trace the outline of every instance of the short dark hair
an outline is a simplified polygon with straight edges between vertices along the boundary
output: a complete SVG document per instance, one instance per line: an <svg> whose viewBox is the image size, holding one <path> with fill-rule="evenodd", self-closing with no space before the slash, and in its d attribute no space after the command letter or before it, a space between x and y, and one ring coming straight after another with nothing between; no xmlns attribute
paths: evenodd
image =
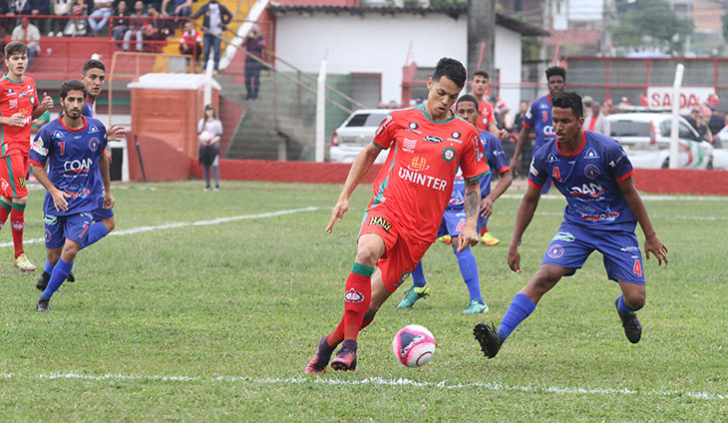
<svg viewBox="0 0 728 423"><path fill-rule="evenodd" d="M482 76L487 79L490 80L488 72L484 70L478 70L474 73L473 77L478 76Z"/></svg>
<svg viewBox="0 0 728 423"><path fill-rule="evenodd" d="M462 63L454 59L448 58L441 58L438 62L432 77L433 81L439 81L442 76L446 76L456 84L460 88L464 87L467 76L467 72Z"/></svg>
<svg viewBox="0 0 728 423"><path fill-rule="evenodd" d="M475 106L477 109L479 103L475 97L469 94L465 94L458 99L456 103L456 109L459 104L463 102L472 102Z"/></svg>
<svg viewBox="0 0 728 423"><path fill-rule="evenodd" d="M82 74L86 74L88 70L93 69L99 69L105 72L106 71L104 63L99 60L93 59L88 59L84 64L82 70Z"/></svg>
<svg viewBox="0 0 728 423"><path fill-rule="evenodd" d="M65 99L70 91L79 91L83 92L85 98L87 93L85 84L79 80L70 80L63 83L60 90L60 98Z"/></svg>
<svg viewBox="0 0 728 423"><path fill-rule="evenodd" d="M28 48L26 45L19 41L12 41L6 45L4 50L5 58L10 58L12 55L20 53L21 54L27 54Z"/></svg>
<svg viewBox="0 0 728 423"><path fill-rule="evenodd" d="M547 80L551 78L549 77L556 76L561 76L564 81L566 81L566 70L562 67L557 66L553 66L546 69L545 73L547 78Z"/></svg>
<svg viewBox="0 0 728 423"><path fill-rule="evenodd" d="M552 105L554 108L559 107L557 108L571 109L577 119L583 116L583 105L581 96L574 92L563 92L556 95L552 100Z"/></svg>

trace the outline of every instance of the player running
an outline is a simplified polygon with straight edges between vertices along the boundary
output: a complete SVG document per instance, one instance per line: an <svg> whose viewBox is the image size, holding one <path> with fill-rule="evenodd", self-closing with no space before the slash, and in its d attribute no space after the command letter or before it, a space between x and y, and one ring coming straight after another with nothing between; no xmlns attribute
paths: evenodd
<svg viewBox="0 0 728 423"><path fill-rule="evenodd" d="M344 315L336 329L329 335L320 339L315 355L305 369L305 373L324 373L336 345L343 344L331 366L336 370L354 370L357 365L357 333L371 322L380 306L407 278L434 240L452 190L453 182L459 163L466 183L464 207L467 219L459 240L458 252L478 242L476 227L480 197L478 179L489 172L475 127L455 117L451 109L466 81L466 72L461 62L443 57L427 83L429 92L427 101L419 107L391 112L380 125L372 142L356 157L325 231L331 232L336 221L340 221L349 207L349 197L374 162L381 150L390 149L388 157L373 186L374 196L362 222L354 265L346 283L344 298Z"/></svg>
<svg viewBox="0 0 728 423"><path fill-rule="evenodd" d="M104 63L96 59L89 59L84 64L82 69L81 80L85 85L86 89L86 101L84 102L82 115L88 118L95 118L95 103L102 90L105 79L105 67ZM92 213L94 222L100 222L104 225L94 225L90 228L89 239L97 241L110 233L115 227L114 213L112 208L107 208L100 206ZM50 279L51 274L53 270L53 265L46 259L45 267L37 282L36 287L39 291L44 291ZM107 132L107 141L118 141L124 131L123 127L116 125L111 125ZM106 150L105 154L107 155L106 165L110 166L111 158L110 151ZM70 282L75 282L75 276L71 271L66 279Z"/></svg>
<svg viewBox="0 0 728 423"><path fill-rule="evenodd" d="M545 71L547 79L549 94L533 101L525 116L522 129L518 136L514 152L510 165L514 173L518 174L518 161L524 145L528 139L532 129L535 130L535 143L532 151L534 156L539 149L548 142L555 139L556 135L554 132L552 120L552 99L558 94L564 91L565 87L566 72L564 68L555 66L549 68ZM549 191L551 184L551 180L547 178L544 182L542 192L544 195Z"/></svg>
<svg viewBox="0 0 728 423"><path fill-rule="evenodd" d="M584 117L581 97L575 93L563 93L553 98L553 121L557 139L549 142L534 155L528 179L529 185L518 210L514 233L509 247L508 264L514 272L521 273L518 245L536 210L542 187L550 174L556 187L567 199L563 222L544 255L540 268L525 287L516 295L506 313L497 332L494 327L479 322L473 330L484 354L490 358L495 356L512 331L532 313L542 296L557 284L563 276L572 276L594 250L602 253L608 278L619 283L622 293L614 302L629 342L636 343L640 340L642 329L635 312L644 306L646 290L642 256L634 229L638 221L645 236L644 246L648 260L653 253L661 266L663 260L667 266L667 249L655 232L643 202L633 183L633 168L626 154L616 140L582 128Z"/></svg>
<svg viewBox="0 0 728 423"><path fill-rule="evenodd" d="M31 129L31 122L53 106L53 99L44 93L43 101L39 101L34 80L25 74L28 62L28 47L20 42L14 41L7 44L4 51L5 61L8 71L0 81L0 195L0 228L1 230L9 215L14 247L14 265L23 272L35 271L36 266L32 264L25 254L23 245L24 213L27 202L28 190L26 184L26 177L28 173L28 155L30 147Z"/></svg>
<svg viewBox="0 0 728 423"><path fill-rule="evenodd" d="M81 114L86 98L86 87L81 81L73 80L62 84L60 95L63 111L62 116L42 127L33 142L29 158L36 178L47 190L44 202L45 235L47 260L53 267L50 279L37 304L37 311L48 311L50 298L66 279L73 266L76 255L79 250L96 242L100 238L92 236L103 226L102 222L94 223L92 214L98 207L113 208L114 202L111 190L108 159L104 152L107 146L106 130L101 122L93 118L86 118ZM49 166L49 174L44 169L47 162Z"/></svg>
<svg viewBox="0 0 728 423"><path fill-rule="evenodd" d="M491 169L496 169L502 177L491 193L491 179L489 175L480 179L481 197L480 213L477 226L479 231L486 226L493 209L493 204L508 188L512 182L512 175L500 140L489 132L482 130L479 135L484 148L486 161ZM468 305L462 313L467 314L483 313L489 309L482 297L479 276L478 265L469 247L461 252L453 251L457 258L459 268L469 293L470 299ZM463 208L464 193L465 189L462 177L456 177L450 201L443 216L441 225L438 231L438 237L450 236L453 244L458 245L457 237L465 223L465 214ZM412 274L413 286L405 292L405 298L399 303L398 308L411 308L416 301L429 295L431 290L424 276L422 262L420 262ZM459 117L466 120L476 127L480 117L477 99L470 95L464 95L457 101L456 112Z"/></svg>

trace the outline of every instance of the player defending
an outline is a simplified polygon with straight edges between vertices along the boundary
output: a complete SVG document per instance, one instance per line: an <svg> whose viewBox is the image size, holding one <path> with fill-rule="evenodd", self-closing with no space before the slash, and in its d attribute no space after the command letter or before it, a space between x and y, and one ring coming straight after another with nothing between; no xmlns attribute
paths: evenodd
<svg viewBox="0 0 728 423"><path fill-rule="evenodd" d="M489 217L492 213L494 201L502 195L512 183L512 175L500 140L489 132L482 130L479 135L484 148L486 161L491 169L496 169L502 177L491 193L491 179L489 175L480 179L481 197L480 213L477 226L479 231L487 225ZM463 279L468 289L470 301L463 313L468 314L482 313L488 310L488 306L482 298L478 266L469 247L459 253L454 250ZM463 211L464 185L461 178L456 178L450 202L444 213L438 236L451 236L454 244L457 245L457 237L465 221L465 215ZM413 280L413 286L405 292L405 298L399 303L398 308L411 308L417 300L430 295L430 288L425 279L421 261L412 274ZM456 112L459 117L466 120L476 127L480 117L477 100L472 95L464 95L457 101Z"/></svg>
<svg viewBox="0 0 728 423"><path fill-rule="evenodd" d="M532 313L542 296L557 284L563 276L571 276L582 266L592 251L596 250L602 253L608 278L619 283L622 293L614 302L629 342L636 343L640 340L642 329L635 312L645 305L645 279L641 253L634 228L638 221L645 236L645 249L648 261L651 253L655 255L660 266L663 260L667 266L667 250L653 228L644 204L632 181L633 167L617 141L597 133L583 130L583 109L581 97L574 93L563 93L553 98L553 121L557 140L549 142L534 155L528 179L529 185L520 205L508 254L509 267L515 272L521 272L518 245L537 208L541 189L550 174L556 187L567 199L563 222L547 249L539 269L529 282L516 296L504 316L498 331L482 323L475 325L474 334L486 356L490 358L494 357L513 330Z"/></svg>
<svg viewBox="0 0 728 423"><path fill-rule="evenodd" d="M554 66L549 68L545 71L547 79L549 94L534 101L528 110L523 121L523 127L517 138L517 141L512 159L510 165L514 173L518 174L518 161L524 145L528 139L532 129L535 129L535 143L532 151L534 156L539 149L548 142L556 138L552 121L552 100L555 96L564 91L565 87L566 72L564 68ZM548 177L544 182L542 192L545 195L549 190L551 185L551 181Z"/></svg>
<svg viewBox="0 0 728 423"><path fill-rule="evenodd" d="M24 212L27 202L28 191L25 178L28 172L28 155L30 147L31 122L53 106L53 100L45 94L41 103L38 99L35 83L32 77L24 75L28 65L27 46L20 42L15 41L7 44L5 48L5 61L8 71L0 81L0 194L0 230L9 216L15 253L13 264L23 272L35 271L36 268L25 255L23 244Z"/></svg>
<svg viewBox="0 0 728 423"><path fill-rule="evenodd" d="M62 84L60 95L63 111L62 116L44 126L33 141L30 158L35 177L47 190L44 202L46 245L47 260L53 267L50 279L37 304L37 311L48 311L50 298L68 276L78 251L98 240L90 237L102 222L93 223L92 212L101 204L108 209L113 207L114 199L111 193L108 159L104 152L107 145L106 130L101 122L93 118L86 118L81 114L86 98L86 87L81 81L73 80ZM49 163L49 175L43 168Z"/></svg>
<svg viewBox="0 0 728 423"><path fill-rule="evenodd" d="M85 84L86 90L86 101L84 102L82 115L88 118L95 118L95 103L102 90L105 79L105 67L104 63L96 59L90 59L84 63L81 76L81 81ZM109 234L115 227L114 213L112 208L107 208L102 205L92 212L94 222L101 222L102 225L92 225L89 231L87 241L92 244ZM54 266L46 259L45 269L37 281L36 288L41 291L44 291L50 279ZM117 125L112 125L107 132L107 137L108 141L118 141L123 130L125 129ZM75 282L74 272L70 272L67 279L70 282ZM111 161L110 153L107 149L106 154L107 156L106 165L109 166ZM85 247L81 245L81 250Z"/></svg>
<svg viewBox="0 0 728 423"><path fill-rule="evenodd" d="M336 221L340 221L349 207L349 197L371 166L382 149L390 149L389 155L373 186L374 196L362 222L354 265L346 283L344 298L344 315L336 329L319 341L316 353L305 369L306 373L324 373L336 345L343 344L331 366L336 370L355 370L357 363L357 338L359 331L368 325L381 305L403 283L435 239L442 216L451 194L453 182L459 163L466 182L465 205L466 225L459 239L458 252L478 242L476 227L480 197L478 179L489 171L483 157L482 147L473 126L455 117L451 109L466 81L466 72L461 62L443 57L427 84L429 92L427 101L419 107L391 112L380 125L372 142L356 157L325 231L331 232Z"/></svg>

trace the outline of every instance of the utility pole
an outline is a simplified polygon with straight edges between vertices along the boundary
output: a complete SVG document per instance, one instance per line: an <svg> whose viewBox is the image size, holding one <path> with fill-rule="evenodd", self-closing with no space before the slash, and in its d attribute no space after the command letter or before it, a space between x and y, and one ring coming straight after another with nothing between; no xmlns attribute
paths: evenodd
<svg viewBox="0 0 728 423"><path fill-rule="evenodd" d="M467 68L469 79L477 69L481 45L484 41L485 46L481 68L489 73L491 82L495 82L497 76L495 73L495 50L494 46L495 40L496 21L495 0L469 0L468 5L468 51Z"/></svg>

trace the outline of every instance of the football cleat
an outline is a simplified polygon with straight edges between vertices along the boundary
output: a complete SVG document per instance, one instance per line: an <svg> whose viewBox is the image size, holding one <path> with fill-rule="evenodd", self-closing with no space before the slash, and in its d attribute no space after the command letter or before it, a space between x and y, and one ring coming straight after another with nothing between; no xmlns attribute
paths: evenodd
<svg viewBox="0 0 728 423"><path fill-rule="evenodd" d="M481 242L482 242L487 246L493 246L497 245L500 241L488 232L486 232L481 238Z"/></svg>
<svg viewBox="0 0 728 423"><path fill-rule="evenodd" d="M463 311L463 314L474 314L487 312L489 308L488 307L486 303L476 300L474 300L469 303L467 308Z"/></svg>
<svg viewBox="0 0 728 423"><path fill-rule="evenodd" d="M437 241L450 245L452 244L451 236L449 235L444 235L444 236L437 238Z"/></svg>
<svg viewBox="0 0 728 423"><path fill-rule="evenodd" d="M486 324L481 322L476 324L473 330L474 337L479 343L482 351L486 357L491 358L495 357L499 351L502 343L498 335L494 325L489 326Z"/></svg>
<svg viewBox="0 0 728 423"><path fill-rule="evenodd" d="M50 311L49 302L49 300L38 300L37 305L36 307L37 311L45 312L46 311Z"/></svg>
<svg viewBox="0 0 728 423"><path fill-rule="evenodd" d="M71 271L70 271L66 279L68 282L72 283L76 281L74 273Z"/></svg>
<svg viewBox="0 0 728 423"><path fill-rule="evenodd" d="M357 345L357 341L353 340L345 340L342 345L342 347L338 353L336 358L331 362L331 366L334 370L341 371L353 371L356 369L357 363L356 355L358 346Z"/></svg>
<svg viewBox="0 0 728 423"><path fill-rule="evenodd" d="M26 253L21 253L14 261L14 265L20 270L24 272L32 272L36 270L36 266L32 264L25 254Z"/></svg>
<svg viewBox="0 0 728 423"><path fill-rule="evenodd" d="M327 341L328 335L325 336L319 341L315 355L308 364L305 369L305 373L310 374L314 374L325 373L327 367L329 363L332 352L333 354L334 347L329 346Z"/></svg>
<svg viewBox="0 0 728 423"><path fill-rule="evenodd" d="M625 334L627 338L631 343L635 344L639 342L641 338L642 329L638 318L635 312L621 313L618 308L618 298L615 302L620 319L621 319Z"/></svg>
<svg viewBox="0 0 728 423"><path fill-rule="evenodd" d="M413 286L405 292L405 298L399 303L398 307L399 309L410 308L420 299L425 298L431 294L431 290L428 284L423 287L417 287Z"/></svg>
<svg viewBox="0 0 728 423"><path fill-rule="evenodd" d="M50 279L51 275L49 274L45 271L43 271L36 284L36 288L40 291L44 291L46 288Z"/></svg>

